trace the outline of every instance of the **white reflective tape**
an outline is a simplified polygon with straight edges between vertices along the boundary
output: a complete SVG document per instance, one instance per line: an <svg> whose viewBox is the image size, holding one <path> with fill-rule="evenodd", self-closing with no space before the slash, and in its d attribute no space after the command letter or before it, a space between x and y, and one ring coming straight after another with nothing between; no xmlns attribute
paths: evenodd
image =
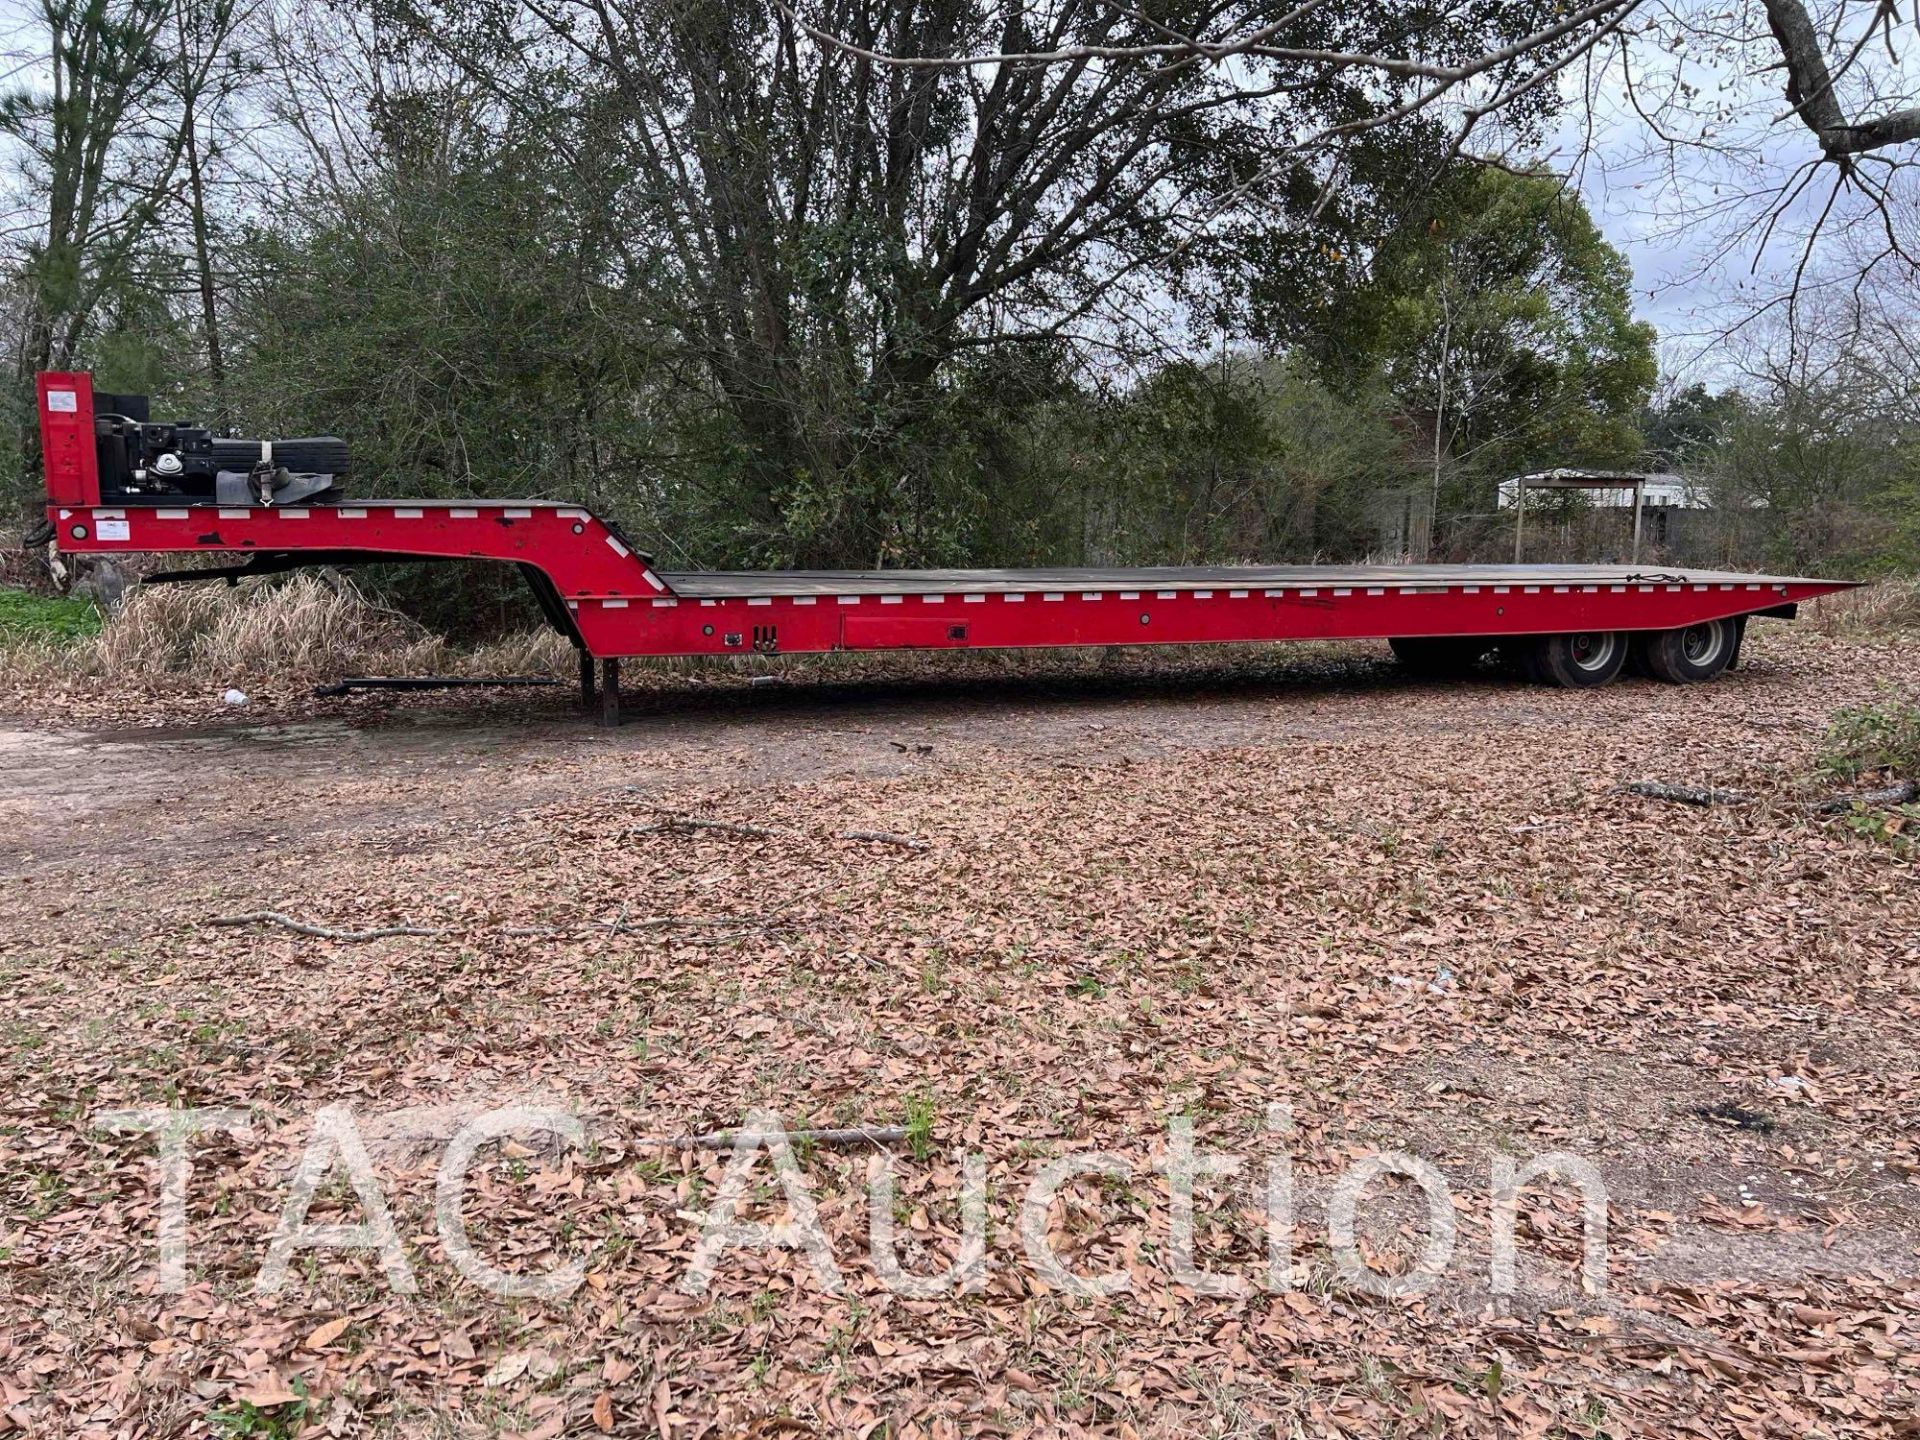
<svg viewBox="0 0 1920 1440"><path fill-rule="evenodd" d="M1100 601L1103 597L1102 592L1082 592L1080 598L1085 601Z"/></svg>
<svg viewBox="0 0 1920 1440"><path fill-rule="evenodd" d="M651 587L657 591L665 592L667 588L664 582L659 579L651 569L645 569L642 574Z"/></svg>
<svg viewBox="0 0 1920 1440"><path fill-rule="evenodd" d="M963 596L963 602L968 604L985 603L987 597L983 594L975 593L971 593Z"/></svg>
<svg viewBox="0 0 1920 1440"><path fill-rule="evenodd" d="M416 508L402 508L394 510L393 515L395 519L418 519L423 518L423 510Z"/></svg>
<svg viewBox="0 0 1920 1440"><path fill-rule="evenodd" d="M651 604L653 608L676 608L679 602L676 598L663 598L657 597L652 599Z"/></svg>
<svg viewBox="0 0 1920 1440"><path fill-rule="evenodd" d="M525 508L506 508L503 513L506 519L520 519L531 518L533 510Z"/></svg>
<svg viewBox="0 0 1920 1440"><path fill-rule="evenodd" d="M190 518L190 511L183 509L163 509L156 512L157 518L165 520L185 520Z"/></svg>
<svg viewBox="0 0 1920 1440"><path fill-rule="evenodd" d="M251 512L245 509L220 509L217 513L219 519L233 519L246 520Z"/></svg>
<svg viewBox="0 0 1920 1440"><path fill-rule="evenodd" d="M1525 586L1521 592L1525 594L1537 594L1541 593L1541 587L1537 586Z"/></svg>
<svg viewBox="0 0 1920 1440"><path fill-rule="evenodd" d="M1229 599L1243 599L1248 598L1249 594L1248 590L1233 590L1229 592Z"/></svg>
<svg viewBox="0 0 1920 1440"><path fill-rule="evenodd" d="M748 598L748 605L752 607L769 607L773 603L771 598L762 597Z"/></svg>
<svg viewBox="0 0 1920 1440"><path fill-rule="evenodd" d="M809 596L801 596L797 597L793 597L792 603L797 606L815 606L817 603L817 597Z"/></svg>
<svg viewBox="0 0 1920 1440"><path fill-rule="evenodd" d="M449 513L451 517L457 519L478 519L479 511L473 508L453 508Z"/></svg>
<svg viewBox="0 0 1920 1440"><path fill-rule="evenodd" d="M283 519L292 520L304 520L309 518L310 510L303 508L284 508L272 511Z"/></svg>
<svg viewBox="0 0 1920 1440"><path fill-rule="evenodd" d="M1155 591L1156 599L1165 600L1172 600L1176 598L1178 592L1170 590Z"/></svg>
<svg viewBox="0 0 1920 1440"><path fill-rule="evenodd" d="M1553 593L1558 594L1565 594L1570 593L1570 587L1564 586L1553 586Z"/></svg>
<svg viewBox="0 0 1920 1440"><path fill-rule="evenodd" d="M1320 591L1316 588L1302 588L1299 593L1302 598L1317 598Z"/></svg>
<svg viewBox="0 0 1920 1440"><path fill-rule="evenodd" d="M354 520L365 519L367 515L367 510L358 508L350 508L336 511L339 518L346 520Z"/></svg>
<svg viewBox="0 0 1920 1440"><path fill-rule="evenodd" d="M1368 587L1365 592L1369 596L1382 596L1386 593L1384 587Z"/></svg>
<svg viewBox="0 0 1920 1440"><path fill-rule="evenodd" d="M1461 592L1463 594L1479 594L1481 586L1463 586Z"/></svg>
<svg viewBox="0 0 1920 1440"><path fill-rule="evenodd" d="M937 604L944 603L946 595L929 594L921 596L923 603L930 604Z"/></svg>
<svg viewBox="0 0 1920 1440"><path fill-rule="evenodd" d="M1762 589L1762 585L1755 583L1746 584L1746 590L1751 591L1758 591Z"/></svg>
<svg viewBox="0 0 1920 1440"><path fill-rule="evenodd" d="M1263 593L1264 598L1284 598L1286 592L1282 589L1265 589Z"/></svg>
<svg viewBox="0 0 1920 1440"><path fill-rule="evenodd" d="M127 512L123 509L111 509L97 508L92 511L93 517L96 521L106 519L125 519Z"/></svg>
<svg viewBox="0 0 1920 1440"><path fill-rule="evenodd" d="M880 598L883 605L898 605L903 603L904 597L897 595L885 595Z"/></svg>
<svg viewBox="0 0 1920 1440"><path fill-rule="evenodd" d="M1507 586L1494 586L1493 593L1497 595L1503 595L1511 593L1511 587Z"/></svg>
<svg viewBox="0 0 1920 1440"><path fill-rule="evenodd" d="M844 595L837 597L837 604L844 606L857 606L860 602L860 597Z"/></svg>
<svg viewBox="0 0 1920 1440"><path fill-rule="evenodd" d="M1064 592L1042 592L1042 598L1044 602L1057 602L1062 601L1066 598Z"/></svg>
<svg viewBox="0 0 1920 1440"><path fill-rule="evenodd" d="M719 602L713 599L702 599L700 603L703 608L712 608L718 605Z"/></svg>
<svg viewBox="0 0 1920 1440"><path fill-rule="evenodd" d="M562 509L557 512L559 518L570 520L585 520L591 518L587 511L576 509Z"/></svg>
<svg viewBox="0 0 1920 1440"><path fill-rule="evenodd" d="M607 599L602 602L604 608L609 609L623 609L628 607L628 600L624 599Z"/></svg>
<svg viewBox="0 0 1920 1440"><path fill-rule="evenodd" d="M1020 593L1008 593L1002 596L1005 603L1024 603L1028 597L1024 594Z"/></svg>
<svg viewBox="0 0 1920 1440"><path fill-rule="evenodd" d="M1342 597L1350 597L1353 592L1351 588L1335 588L1332 592L1333 596L1337 598Z"/></svg>
<svg viewBox="0 0 1920 1440"><path fill-rule="evenodd" d="M607 534L604 539L609 548L613 549L617 556L624 558L631 552L613 535Z"/></svg>
<svg viewBox="0 0 1920 1440"><path fill-rule="evenodd" d="M1124 601L1133 601L1140 599L1140 592L1134 591L1123 591L1119 593L1119 598Z"/></svg>
<svg viewBox="0 0 1920 1440"><path fill-rule="evenodd" d="M1203 600L1214 598L1214 592L1211 590L1199 590L1192 592L1194 598Z"/></svg>

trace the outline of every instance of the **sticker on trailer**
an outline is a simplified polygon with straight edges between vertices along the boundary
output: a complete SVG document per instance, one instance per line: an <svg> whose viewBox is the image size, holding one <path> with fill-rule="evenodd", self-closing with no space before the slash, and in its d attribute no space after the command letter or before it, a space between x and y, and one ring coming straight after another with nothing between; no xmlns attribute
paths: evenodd
<svg viewBox="0 0 1920 1440"><path fill-rule="evenodd" d="M78 410L77 392L69 389L52 389L47 392L47 410L51 413L62 413L75 414Z"/></svg>
<svg viewBox="0 0 1920 1440"><path fill-rule="evenodd" d="M125 519L103 519L96 522L95 531L96 539L103 541L130 541L130 522Z"/></svg>

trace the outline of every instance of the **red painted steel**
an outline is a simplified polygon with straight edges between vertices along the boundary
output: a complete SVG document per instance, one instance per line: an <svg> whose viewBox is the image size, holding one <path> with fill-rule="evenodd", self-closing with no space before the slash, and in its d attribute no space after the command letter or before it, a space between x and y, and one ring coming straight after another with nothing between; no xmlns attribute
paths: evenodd
<svg viewBox="0 0 1920 1440"><path fill-rule="evenodd" d="M73 506L95 505L100 501L94 421L93 393L90 374L47 372L37 376L37 391L48 500L50 504Z"/></svg>
<svg viewBox="0 0 1920 1440"><path fill-rule="evenodd" d="M98 504L90 386L85 375L45 375L40 384L42 435L48 457L48 515L62 549L71 552L192 552L296 554L304 551L502 561L533 566L549 577L591 655L602 657L921 648L1021 648L1667 629L1769 610L1849 587L1850 582L1721 573L1655 573L1647 567L1523 568L1399 567L1328 569L1323 583L1297 570L1282 584L1260 583L1273 572L1222 570L1219 583L1170 582L1166 571L1115 572L1097 588L1052 588L1044 571L1023 585L1019 572L943 572L937 583L899 576L900 593L888 594L885 573L862 575L842 593L734 595L715 598L682 595L609 525L578 506L544 502L373 500L298 507Z"/></svg>

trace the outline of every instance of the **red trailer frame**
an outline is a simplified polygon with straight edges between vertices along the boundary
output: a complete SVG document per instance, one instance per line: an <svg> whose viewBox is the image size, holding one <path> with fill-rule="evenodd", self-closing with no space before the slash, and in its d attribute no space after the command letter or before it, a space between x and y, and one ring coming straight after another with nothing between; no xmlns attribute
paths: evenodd
<svg viewBox="0 0 1920 1440"><path fill-rule="evenodd" d="M289 506L101 502L91 379L86 373L47 373L37 384L50 522L61 550L78 553L219 552L246 554L248 572L394 559L495 561L520 565L554 624L578 647L589 688L592 658L604 660L606 697L616 712L619 657L908 649L1028 648L1370 638L1496 641L1504 638L1679 633L1758 615L1791 616L1797 603L1855 583L1798 577L1608 565L1245 567L824 572L663 572L609 522L578 506L539 501L371 500Z"/></svg>

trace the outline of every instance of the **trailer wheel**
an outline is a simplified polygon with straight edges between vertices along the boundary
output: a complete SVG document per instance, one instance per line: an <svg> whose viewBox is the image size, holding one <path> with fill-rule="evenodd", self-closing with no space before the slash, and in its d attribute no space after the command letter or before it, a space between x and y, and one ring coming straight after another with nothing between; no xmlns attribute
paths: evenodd
<svg viewBox="0 0 1920 1440"><path fill-rule="evenodd" d="M1737 643L1737 621L1720 619L1680 628L1646 633L1638 638L1636 646L1641 664L1650 676L1670 684L1695 683L1713 678L1726 669L1733 659Z"/></svg>
<svg viewBox="0 0 1920 1440"><path fill-rule="evenodd" d="M1431 677L1457 676L1467 673L1493 647L1490 638L1466 636L1443 636L1439 637L1393 637L1388 642L1398 662L1412 674Z"/></svg>
<svg viewBox="0 0 1920 1440"><path fill-rule="evenodd" d="M1525 655L1524 666L1536 680L1568 688L1592 688L1610 683L1619 675L1625 664L1629 647L1626 635L1621 632L1595 631L1569 633L1536 637Z"/></svg>

